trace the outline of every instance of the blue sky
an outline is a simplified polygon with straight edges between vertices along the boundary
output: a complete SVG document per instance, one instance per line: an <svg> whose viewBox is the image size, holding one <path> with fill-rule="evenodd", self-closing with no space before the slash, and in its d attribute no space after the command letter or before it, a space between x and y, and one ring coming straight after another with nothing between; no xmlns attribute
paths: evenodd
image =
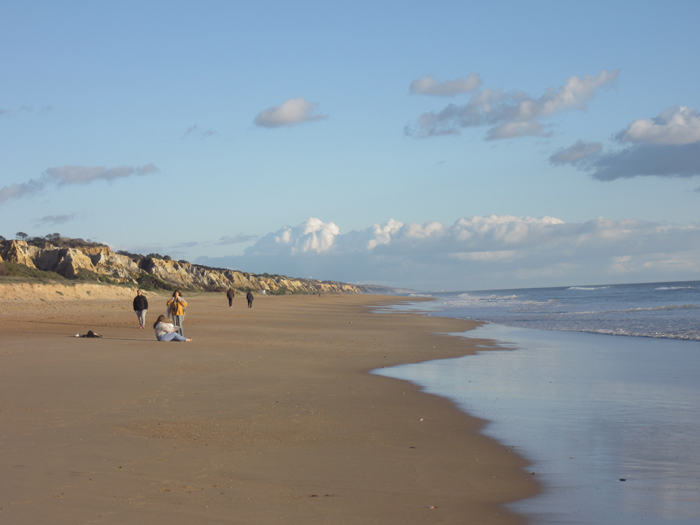
<svg viewBox="0 0 700 525"><path fill-rule="evenodd" d="M699 71L692 57L700 46L698 2L352 2L0 2L0 234L11 239L18 230L35 236L54 232L109 243L114 249L161 254L220 267L433 290L700 279L700 118Z"/></svg>

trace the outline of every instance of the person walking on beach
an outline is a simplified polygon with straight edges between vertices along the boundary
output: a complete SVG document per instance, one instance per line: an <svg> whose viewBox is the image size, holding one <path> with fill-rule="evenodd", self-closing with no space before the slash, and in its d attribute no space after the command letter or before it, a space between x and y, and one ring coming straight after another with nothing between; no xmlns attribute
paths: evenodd
<svg viewBox="0 0 700 525"><path fill-rule="evenodd" d="M173 324L169 323L164 315L160 315L154 324L155 334L158 341L171 341L188 342L192 341L192 338L187 339L180 335L177 328Z"/></svg>
<svg viewBox="0 0 700 525"><path fill-rule="evenodd" d="M183 324L187 303L181 295L179 289L173 292L172 299L167 302L169 315L172 317L174 325L178 328L180 335L184 337L184 331Z"/></svg>
<svg viewBox="0 0 700 525"><path fill-rule="evenodd" d="M246 297L248 305L248 308L252 308L252 306L254 298L252 291L248 291Z"/></svg>
<svg viewBox="0 0 700 525"><path fill-rule="evenodd" d="M228 299L230 309L231 307L232 309L232 303L235 296L235 294L234 290L230 287L227 292L226 295Z"/></svg>
<svg viewBox="0 0 700 525"><path fill-rule="evenodd" d="M133 309L136 313L137 317L139 321L139 328L142 329L145 327L145 320L146 314L148 307L148 302L146 297L142 294L142 290L138 288L137 294L133 301Z"/></svg>

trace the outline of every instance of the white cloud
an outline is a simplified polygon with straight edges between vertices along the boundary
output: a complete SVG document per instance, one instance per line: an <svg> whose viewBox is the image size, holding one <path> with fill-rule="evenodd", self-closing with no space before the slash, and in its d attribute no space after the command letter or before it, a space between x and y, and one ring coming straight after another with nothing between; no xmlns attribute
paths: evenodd
<svg viewBox="0 0 700 525"><path fill-rule="evenodd" d="M218 135L219 134L216 130L212 129L204 130L200 130L197 124L195 124L188 127L183 136L183 138L194 136L199 136L199 138L203 140L212 136Z"/></svg>
<svg viewBox="0 0 700 525"><path fill-rule="evenodd" d="M700 277L700 226L678 226L631 220L614 221L601 218L580 223L566 223L554 217L533 218L502 215L484 217L476 216L464 217L449 225L436 222L421 224L392 221L341 234L337 224L312 218L295 227L288 226L262 237L239 256L197 259L203 264L298 276L313 274L317 278L354 282L365 282L422 289L480 289L525 286L553 286L587 282L602 283L624 274L627 281L690 279Z"/></svg>
<svg viewBox="0 0 700 525"><path fill-rule="evenodd" d="M612 86L616 81L620 70L609 71L603 70L599 76L585 75L581 78L574 76L569 78L561 89L556 91L552 88L548 89L545 95L536 101L533 101L533 107L541 106L541 111L542 115L548 116L556 114L569 109L575 109L582 110L586 109L587 102L591 100L598 89L604 86Z"/></svg>
<svg viewBox="0 0 700 525"><path fill-rule="evenodd" d="M416 94L440 96L452 96L463 93L469 93L477 90L482 83L480 76L474 73L470 73L467 77L441 82L437 81L432 75L423 76L411 82L409 89L411 94Z"/></svg>
<svg viewBox="0 0 700 525"><path fill-rule="evenodd" d="M98 180L103 180L112 181L119 178L125 178L133 175L137 175L141 176L157 172L158 168L151 163L141 167L133 167L121 166L109 169L105 167L65 166L53 168L48 168L44 173L47 179L60 185L73 184L86 184Z"/></svg>
<svg viewBox="0 0 700 525"><path fill-rule="evenodd" d="M143 166L134 167L120 166L115 168L78 166L66 166L47 168L39 179L31 179L26 182L7 185L0 189L0 204L8 200L31 196L43 190L47 185L52 184L60 186L75 184L86 184L100 180L112 181L121 178L129 177L133 175L143 176L160 171L155 165L150 163Z"/></svg>
<svg viewBox="0 0 700 525"><path fill-rule="evenodd" d="M612 273L618 273L622 274L630 272L631 267L630 262L632 258L628 255L623 256L612 257L612 263L610 269Z"/></svg>
<svg viewBox="0 0 700 525"><path fill-rule="evenodd" d="M492 140L514 138L525 136L537 136L548 135L545 132L545 126L538 122L533 122L521 121L519 122L511 122L500 125L490 129L487 133L487 139Z"/></svg>
<svg viewBox="0 0 700 525"><path fill-rule="evenodd" d="M587 143L580 141L550 157L552 164L572 164L580 170L590 172L593 179L605 181L642 176L673 177L688 178L700 175L700 115L694 108L674 107L666 110L654 119L639 119L634 121L625 129L614 135L619 144L632 143L629 147L603 153L601 143Z"/></svg>
<svg viewBox="0 0 700 525"><path fill-rule="evenodd" d="M440 111L425 113L412 125L406 127L405 131L407 135L423 138L445 135L458 135L463 128L480 127L488 127L487 138L491 140L528 136L546 135L546 127L541 121L570 110L585 110L589 102L600 88L614 86L620 70L608 71L603 70L598 76L586 75L582 77L573 76L566 80L560 89L549 88L540 98L534 98L519 91L505 92L499 89L486 88L474 94L466 104L460 105L450 104Z"/></svg>
<svg viewBox="0 0 700 525"><path fill-rule="evenodd" d="M273 106L259 113L254 120L255 124L262 127L273 128L293 125L301 123L326 119L329 116L317 112L319 104L306 101L303 97L297 97L289 100L278 106Z"/></svg>
<svg viewBox="0 0 700 525"><path fill-rule="evenodd" d="M327 252L333 248L335 236L339 235L339 227L332 222L324 223L316 218L310 218L296 227L287 226L263 237L252 246L246 249L246 253L269 256L278 255L288 255L293 256L298 254Z"/></svg>
<svg viewBox="0 0 700 525"><path fill-rule="evenodd" d="M574 164L600 152L603 146L602 143L598 142L590 143L579 140L574 144L567 148L562 149L550 157L550 162L557 164L562 164L569 163Z"/></svg>
<svg viewBox="0 0 700 525"><path fill-rule="evenodd" d="M37 220L37 225L49 224L54 225L63 224L73 220L76 216L75 212L71 214L49 215L45 216Z"/></svg>
<svg viewBox="0 0 700 525"><path fill-rule="evenodd" d="M680 145L691 144L700 142L700 114L693 108L679 106L669 108L653 119L639 119L634 121L623 131L618 134L618 139L622 142L643 143L657 145Z"/></svg>
<svg viewBox="0 0 700 525"><path fill-rule="evenodd" d="M39 192L44 188L44 180L39 180L31 179L24 183L15 183L5 186L0 189L0 204L10 199L19 198L30 196Z"/></svg>
<svg viewBox="0 0 700 525"><path fill-rule="evenodd" d="M503 250L501 251L475 252L458 253L452 254L452 257L465 261L494 261L511 260L518 257L518 252L513 250Z"/></svg>
<svg viewBox="0 0 700 525"><path fill-rule="evenodd" d="M219 239L218 245L225 245L243 243L259 239L258 235L248 235L241 233L234 236L224 236Z"/></svg>
<svg viewBox="0 0 700 525"><path fill-rule="evenodd" d="M375 224L373 228L373 237L367 241L366 246L370 251L372 249L379 245L389 244L391 240L391 236L400 230L403 225L401 222L391 219L383 225Z"/></svg>

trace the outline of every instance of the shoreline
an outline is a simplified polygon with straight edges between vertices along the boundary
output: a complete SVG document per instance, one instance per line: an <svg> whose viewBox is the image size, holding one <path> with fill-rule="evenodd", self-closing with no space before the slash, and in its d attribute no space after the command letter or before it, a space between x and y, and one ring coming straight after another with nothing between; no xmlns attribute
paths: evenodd
<svg viewBox="0 0 700 525"><path fill-rule="evenodd" d="M508 505L511 510L526 515L532 523L557 524L562 522L611 524L631 522L643 514L656 524L696 524L700 509L698 470L700 462L696 454L700 411L692 400L697 398L697 341L636 337L616 338L609 335L512 327L490 323L457 335L468 339L489 340L500 350L480 349L477 354L453 359L440 359L376 372L382 375L418 384L426 392L450 399L466 413L490 420L485 435L514 447L529 460L543 489L537 496Z"/></svg>
<svg viewBox="0 0 700 525"><path fill-rule="evenodd" d="M527 461L479 431L486 422L463 412L448 399L424 393L414 384L367 373L378 368L472 354L486 342L450 336L475 326L474 322L409 313L374 313L370 310L399 302L395 296L297 296L257 297L251 311L237 298L231 311L221 293L192 297L185 325L186 335L196 338L192 343L158 343L150 330L138 331L130 303L122 301L71 301L34 304L23 311L19 301L8 302L1 323L4 342L0 357L0 396L4 434L1 439L3 468L12 473L0 482L1 514L9 523L23 521L66 523L92 519L97 523L120 523L133 516L154 523L190 523L194 521L258 523L524 523L524 519L500 505L535 495L541 486L524 471ZM90 328L105 336L100 341L69 338ZM146 324L159 313L152 304Z"/></svg>

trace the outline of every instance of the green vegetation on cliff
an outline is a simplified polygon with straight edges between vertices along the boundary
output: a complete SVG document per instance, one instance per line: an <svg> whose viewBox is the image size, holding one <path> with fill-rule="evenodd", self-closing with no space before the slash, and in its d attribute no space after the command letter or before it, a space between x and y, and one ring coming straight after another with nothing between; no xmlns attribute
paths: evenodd
<svg viewBox="0 0 700 525"><path fill-rule="evenodd" d="M66 281L66 278L55 272L45 271L39 270L35 268L31 268L21 264L6 261L4 262L0 262L0 279L5 280L29 280L52 281Z"/></svg>
<svg viewBox="0 0 700 525"><path fill-rule="evenodd" d="M140 288L147 291L162 290L173 291L177 289L177 287L173 285L167 283L153 274L145 274L138 277L137 281Z"/></svg>

